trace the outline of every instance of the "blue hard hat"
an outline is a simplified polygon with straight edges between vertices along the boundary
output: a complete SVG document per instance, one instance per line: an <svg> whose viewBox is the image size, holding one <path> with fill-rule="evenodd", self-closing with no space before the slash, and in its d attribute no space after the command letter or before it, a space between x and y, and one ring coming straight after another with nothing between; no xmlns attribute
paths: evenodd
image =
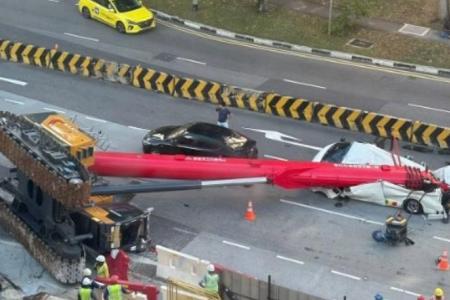
<svg viewBox="0 0 450 300"><path fill-rule="evenodd" d="M377 300L383 300L383 296L379 293L376 294L374 299Z"/></svg>

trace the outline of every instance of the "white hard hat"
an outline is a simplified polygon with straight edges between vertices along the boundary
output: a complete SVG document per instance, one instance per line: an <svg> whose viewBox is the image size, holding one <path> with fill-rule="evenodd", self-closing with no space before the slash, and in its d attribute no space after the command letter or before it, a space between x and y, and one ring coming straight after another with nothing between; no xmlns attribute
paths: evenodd
<svg viewBox="0 0 450 300"><path fill-rule="evenodd" d="M89 278L85 277L82 281L82 285L87 286L91 285L92 282Z"/></svg>
<svg viewBox="0 0 450 300"><path fill-rule="evenodd" d="M209 264L207 267L207 271L210 272L214 272L215 270L215 266L213 264Z"/></svg>
<svg viewBox="0 0 450 300"><path fill-rule="evenodd" d="M105 257L103 255L99 255L98 257L97 255L96 261L99 262L103 262L101 263L105 262Z"/></svg>
<svg viewBox="0 0 450 300"><path fill-rule="evenodd" d="M83 276L91 276L92 274L92 273L91 269L87 268L86 267L83 271Z"/></svg>

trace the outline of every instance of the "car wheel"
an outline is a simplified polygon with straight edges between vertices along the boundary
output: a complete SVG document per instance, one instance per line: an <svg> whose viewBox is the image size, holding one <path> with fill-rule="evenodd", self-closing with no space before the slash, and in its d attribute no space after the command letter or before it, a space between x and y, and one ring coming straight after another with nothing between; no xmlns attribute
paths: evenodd
<svg viewBox="0 0 450 300"><path fill-rule="evenodd" d="M87 7L83 7L82 10L82 14L84 18L89 19L91 18L91 15L89 9Z"/></svg>
<svg viewBox="0 0 450 300"><path fill-rule="evenodd" d="M122 22L119 22L116 24L116 28L118 32L122 33L126 33L126 30L124 24Z"/></svg>
<svg viewBox="0 0 450 300"><path fill-rule="evenodd" d="M404 208L407 213L412 214L420 214L423 210L422 211L422 206L418 200L414 199L407 199L404 204Z"/></svg>

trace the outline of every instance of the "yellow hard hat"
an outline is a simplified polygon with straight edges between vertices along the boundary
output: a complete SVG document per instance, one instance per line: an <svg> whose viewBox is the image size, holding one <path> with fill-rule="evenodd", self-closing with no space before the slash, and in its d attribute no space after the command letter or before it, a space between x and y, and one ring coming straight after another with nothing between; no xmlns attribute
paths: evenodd
<svg viewBox="0 0 450 300"><path fill-rule="evenodd" d="M444 296L444 291L440 288L436 288L434 292L434 296L440 297Z"/></svg>

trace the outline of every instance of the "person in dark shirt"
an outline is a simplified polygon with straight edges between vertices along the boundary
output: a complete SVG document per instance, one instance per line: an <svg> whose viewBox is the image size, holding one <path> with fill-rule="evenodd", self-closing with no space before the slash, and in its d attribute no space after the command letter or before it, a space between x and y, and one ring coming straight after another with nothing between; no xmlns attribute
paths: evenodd
<svg viewBox="0 0 450 300"><path fill-rule="evenodd" d="M221 105L215 109L218 113L218 116L217 125L227 128L229 128L229 126L228 121L231 116L231 112L225 107L222 105Z"/></svg>

